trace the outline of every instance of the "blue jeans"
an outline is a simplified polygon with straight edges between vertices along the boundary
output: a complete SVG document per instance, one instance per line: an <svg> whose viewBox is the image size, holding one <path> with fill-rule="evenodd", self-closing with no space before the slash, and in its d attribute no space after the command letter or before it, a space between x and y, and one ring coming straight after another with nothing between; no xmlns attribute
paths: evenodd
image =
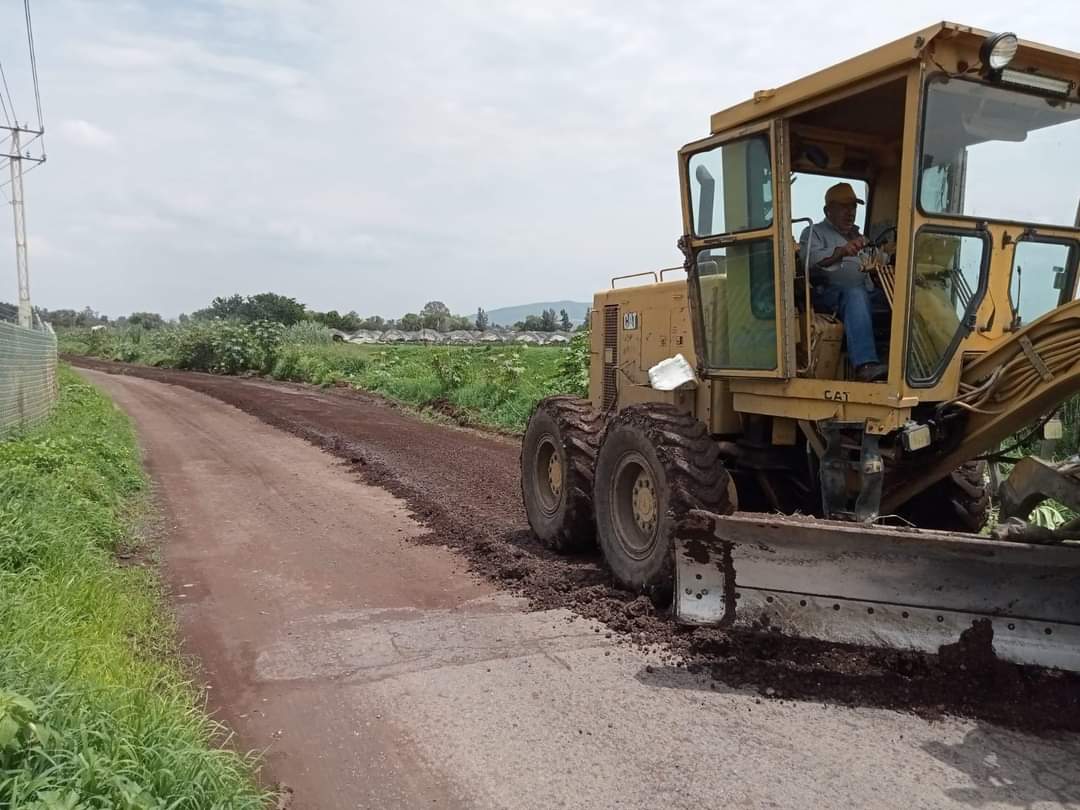
<svg viewBox="0 0 1080 810"><path fill-rule="evenodd" d="M864 287L845 287L827 285L815 287L813 291L813 304L816 311L837 315L842 319L849 360L855 369L864 364L879 362L873 334L871 313L873 308L881 308L888 305L880 289L868 290Z"/></svg>

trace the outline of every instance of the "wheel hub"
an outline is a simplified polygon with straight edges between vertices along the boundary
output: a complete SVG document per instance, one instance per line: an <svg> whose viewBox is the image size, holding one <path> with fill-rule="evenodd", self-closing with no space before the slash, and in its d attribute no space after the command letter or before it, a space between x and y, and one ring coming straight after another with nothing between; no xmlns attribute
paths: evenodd
<svg viewBox="0 0 1080 810"><path fill-rule="evenodd" d="M556 499L560 497L562 486L562 467L559 452L555 451L549 456L547 474L548 482L551 492Z"/></svg>
<svg viewBox="0 0 1080 810"><path fill-rule="evenodd" d="M657 502L654 483L647 471L643 469L639 473L633 485L632 494L632 506L634 520L640 530L647 535L651 534L656 525L657 517Z"/></svg>

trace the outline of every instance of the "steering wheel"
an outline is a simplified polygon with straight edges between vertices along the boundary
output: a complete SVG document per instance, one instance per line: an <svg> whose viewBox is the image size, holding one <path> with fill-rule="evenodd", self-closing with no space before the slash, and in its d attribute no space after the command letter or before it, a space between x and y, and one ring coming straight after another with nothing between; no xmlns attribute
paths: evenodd
<svg viewBox="0 0 1080 810"><path fill-rule="evenodd" d="M880 248L888 241L886 237L891 234L891 235L895 236L897 232L897 227L893 226L890 226L880 233L875 240L868 243L868 246L876 248Z"/></svg>

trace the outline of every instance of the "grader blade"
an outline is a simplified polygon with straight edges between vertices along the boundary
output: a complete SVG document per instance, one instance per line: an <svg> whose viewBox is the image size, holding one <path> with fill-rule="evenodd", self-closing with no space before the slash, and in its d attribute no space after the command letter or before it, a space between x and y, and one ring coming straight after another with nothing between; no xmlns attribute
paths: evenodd
<svg viewBox="0 0 1080 810"><path fill-rule="evenodd" d="M959 641L962 633L976 625L984 632L989 619L994 654L1015 663L1080 671L1080 547L1069 543L1050 546L989 540L977 536L746 513L724 516L696 510L680 523L675 543L676 567L675 611L678 621L687 624L778 631L786 635L865 646L936 652Z"/></svg>

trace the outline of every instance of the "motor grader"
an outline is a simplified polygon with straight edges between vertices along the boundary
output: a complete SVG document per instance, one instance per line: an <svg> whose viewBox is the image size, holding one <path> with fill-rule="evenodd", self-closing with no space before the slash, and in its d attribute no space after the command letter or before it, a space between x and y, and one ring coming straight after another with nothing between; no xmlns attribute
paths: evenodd
<svg viewBox="0 0 1080 810"><path fill-rule="evenodd" d="M521 455L522 494L530 523L538 538L559 551L598 545L613 576L624 587L669 600L680 622L753 628L839 642L934 651L989 622L996 655L1020 663L1080 670L1080 550L1073 525L1060 532L1040 530L1023 520L1047 496L1080 512L1080 483L1072 466L1016 457L1016 448L1080 390L1080 301L1075 300L1080 224L1080 55L946 21L711 115L710 135L679 150L683 267L617 278L593 299L589 398L555 397L540 402L529 422ZM799 244L820 223L823 191L838 182L849 183L863 200L859 223L868 241L857 258L881 301L872 313L875 344L888 369L886 380L862 382L850 367L842 319L814 308L816 286L829 283ZM987 460L1016 465L999 490L999 529L983 535L991 502ZM649 371L680 354L691 369L679 385L652 385Z"/></svg>

